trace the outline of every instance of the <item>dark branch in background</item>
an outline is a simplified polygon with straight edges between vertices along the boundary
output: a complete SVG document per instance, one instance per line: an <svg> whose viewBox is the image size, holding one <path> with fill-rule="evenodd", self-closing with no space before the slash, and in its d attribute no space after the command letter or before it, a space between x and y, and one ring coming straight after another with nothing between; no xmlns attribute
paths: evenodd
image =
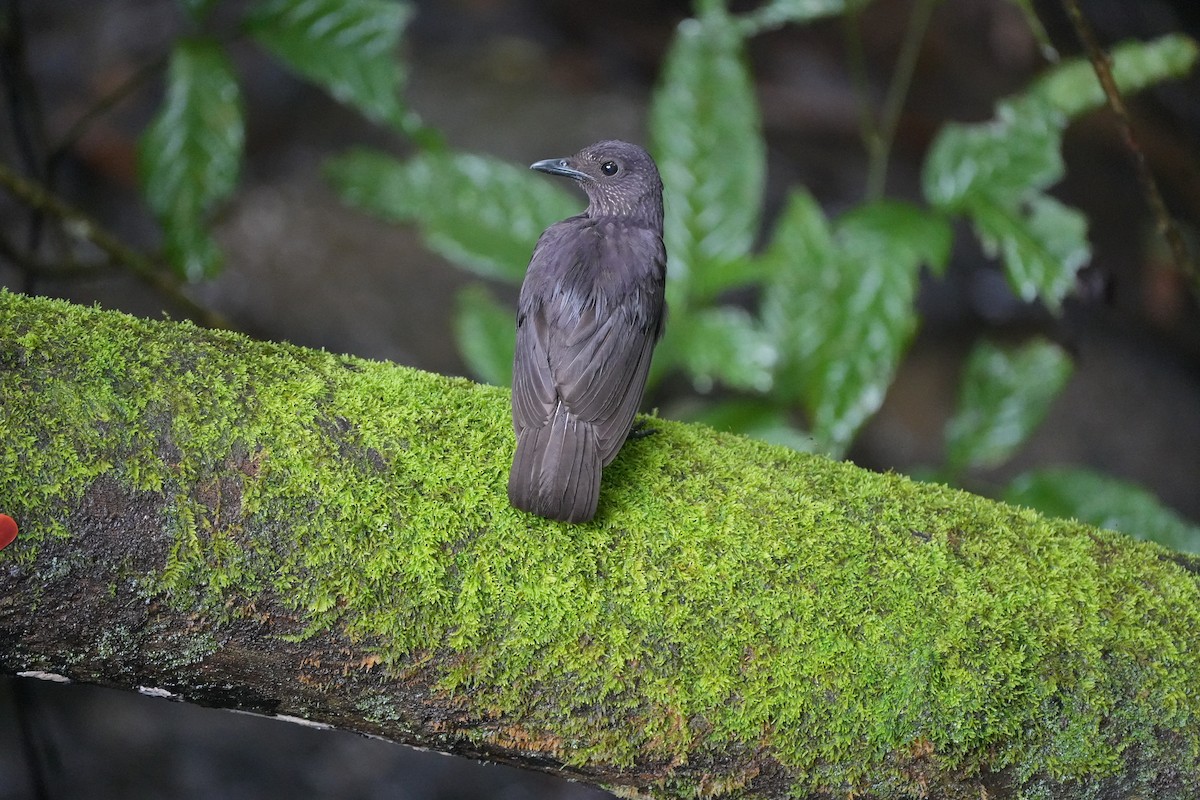
<svg viewBox="0 0 1200 800"><path fill-rule="evenodd" d="M1168 210L1145 156L1136 139L1129 114L1112 74L1109 56L1099 45L1092 27L1083 14L1077 0L1062 0L1065 9L1097 75L1110 108L1116 116L1118 126L1126 145L1132 154L1139 183L1156 219L1159 232L1167 242L1177 269L1189 277L1193 294L1200 300L1200 272L1192 260L1178 226Z"/></svg>
<svg viewBox="0 0 1200 800"><path fill-rule="evenodd" d="M48 215L61 221L61 231L68 238L88 240L106 254L109 265L125 269L164 295L190 318L206 327L225 328L233 327L223 316L193 301L183 293L180 283L142 254L130 248L91 218L55 195L56 176L64 160L92 123L162 71L167 58L159 57L139 68L131 77L84 112L56 143L47 143L36 87L30 75L20 0L12 0L0 20L0 78L6 86L5 99L18 158L23 172L34 179L23 178L19 173L0 162L0 184L30 209L25 246L21 247L5 232L0 230L0 256L14 264L23 276L23 291L32 294L37 278L65 279L95 277L104 265L69 264L54 267L38 256ZM62 253L63 261L71 261L68 253Z"/></svg>
<svg viewBox="0 0 1200 800"><path fill-rule="evenodd" d="M197 303L183 293L179 283L158 267L147 257L127 246L93 219L65 202L39 184L23 178L0 162L0 184L18 199L32 208L56 217L62 222L64 231L77 238L89 241L106 254L110 260L127 268L146 284L166 295L194 321L211 328L229 328L233 327L222 315Z"/></svg>
<svg viewBox="0 0 1200 800"><path fill-rule="evenodd" d="M71 126L58 142L50 148L46 161L45 173L47 186L53 190L58 169L65 158L95 120L113 108L136 90L163 71L168 60L165 55L154 59L138 69L115 89L100 99L83 113Z"/></svg>
<svg viewBox="0 0 1200 800"><path fill-rule="evenodd" d="M6 86L6 98L13 138L17 154L27 173L40 180L45 180L45 171L41 155L45 150L45 136L36 89L28 70L27 52L20 0L11 0L0 23L0 78ZM41 242L44 220L41 211L33 208L29 220L26 248L32 253L37 250ZM23 270L25 291L33 290L34 273Z"/></svg>

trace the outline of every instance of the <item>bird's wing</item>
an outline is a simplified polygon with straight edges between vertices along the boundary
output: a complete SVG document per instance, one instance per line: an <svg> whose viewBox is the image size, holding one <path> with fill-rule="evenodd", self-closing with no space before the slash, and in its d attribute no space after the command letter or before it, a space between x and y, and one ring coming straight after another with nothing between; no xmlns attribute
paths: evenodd
<svg viewBox="0 0 1200 800"><path fill-rule="evenodd" d="M546 424L557 400L557 393L550 370L544 333L545 323L541 303L527 309L523 306L518 318L512 390L512 411L514 427L518 433L527 427L539 428Z"/></svg>
<svg viewBox="0 0 1200 800"><path fill-rule="evenodd" d="M627 228L601 235L587 228L548 238L556 246L546 247L546 237L536 247L530 270L533 281L541 281L540 275L554 276L529 293L541 302L522 303L523 319L519 320L514 380L514 424L543 425L559 398L575 418L594 425L603 461L607 465L623 444L639 405L662 320L665 256L659 236L643 228ZM541 263L551 257L555 264Z"/></svg>

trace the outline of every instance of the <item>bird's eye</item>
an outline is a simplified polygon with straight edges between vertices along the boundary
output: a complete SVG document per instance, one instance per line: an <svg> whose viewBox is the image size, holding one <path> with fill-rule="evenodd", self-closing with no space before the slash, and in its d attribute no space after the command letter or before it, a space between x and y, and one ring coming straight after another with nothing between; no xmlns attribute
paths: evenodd
<svg viewBox="0 0 1200 800"><path fill-rule="evenodd" d="M617 173L618 169L618 164L614 161L607 161L601 165L601 171L606 176L611 176Z"/></svg>

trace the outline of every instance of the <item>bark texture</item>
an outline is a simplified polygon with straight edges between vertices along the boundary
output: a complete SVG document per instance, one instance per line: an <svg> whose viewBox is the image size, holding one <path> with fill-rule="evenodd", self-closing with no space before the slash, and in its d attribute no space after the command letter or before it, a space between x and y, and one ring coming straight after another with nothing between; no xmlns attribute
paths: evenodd
<svg viewBox="0 0 1200 800"><path fill-rule="evenodd" d="M0 510L18 521L22 534L0 554L0 668L134 689L165 690L188 702L296 717L439 750L553 771L613 789L664 796L1035 798L1196 797L1200 782L1200 562L1156 546L950 490L680 424L656 421L660 435L629 444L606 472L597 519L581 526L549 522L511 509L504 490L513 445L507 392L399 367L0 292Z"/></svg>

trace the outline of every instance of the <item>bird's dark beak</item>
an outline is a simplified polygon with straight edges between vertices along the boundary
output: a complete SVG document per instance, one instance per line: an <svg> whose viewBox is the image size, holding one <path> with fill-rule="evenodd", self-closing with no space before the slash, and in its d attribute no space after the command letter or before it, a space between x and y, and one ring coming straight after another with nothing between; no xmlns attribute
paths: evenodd
<svg viewBox="0 0 1200 800"><path fill-rule="evenodd" d="M569 158L554 158L538 161L530 165L530 169L540 171L551 174L564 176L579 181L586 180L589 176L585 173L569 166Z"/></svg>

